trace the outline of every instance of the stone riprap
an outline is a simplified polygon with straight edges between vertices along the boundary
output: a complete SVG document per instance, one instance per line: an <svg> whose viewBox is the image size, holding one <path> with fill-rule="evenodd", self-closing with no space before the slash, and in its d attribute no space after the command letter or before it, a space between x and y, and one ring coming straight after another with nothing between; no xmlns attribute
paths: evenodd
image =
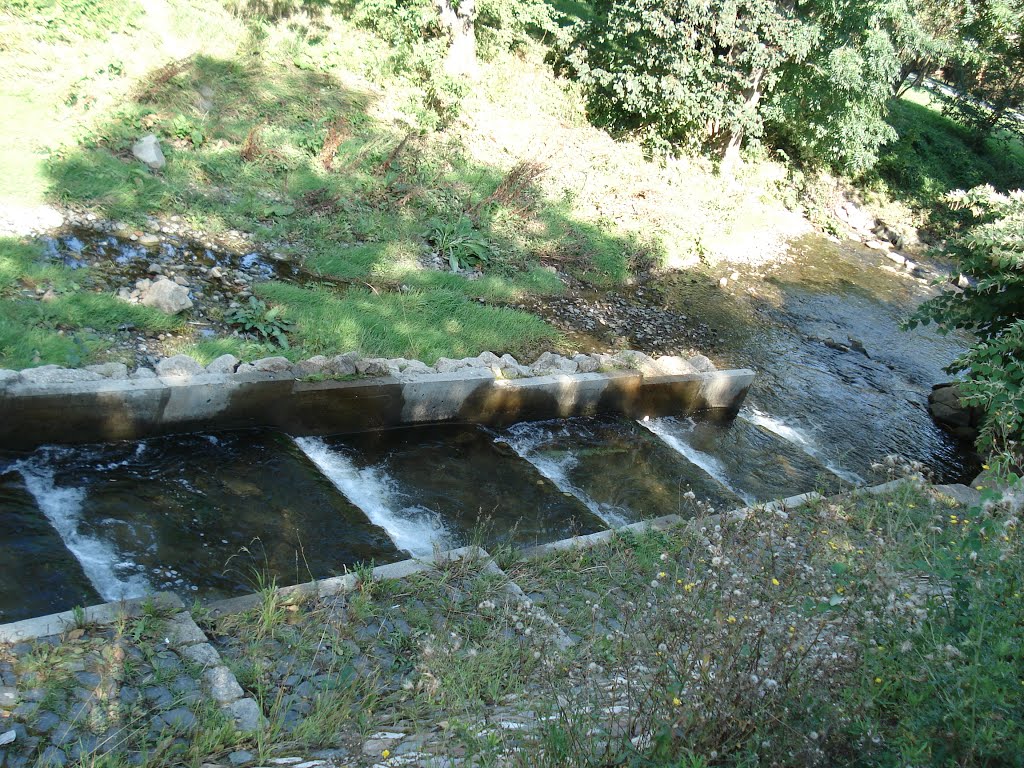
<svg viewBox="0 0 1024 768"><path fill-rule="evenodd" d="M529 367L508 356L486 352L474 358L440 359L431 367L417 360L365 358L355 353L292 362L281 356L245 363L227 354L204 367L185 354L159 360L154 369L141 368L129 373L124 366L109 365L78 369L45 366L19 371L0 371L0 447L25 451L47 443L85 443L211 430L274 426L296 435L338 434L424 423L455 422L501 425L521 421L617 412L633 418L712 412L736 413L755 375L748 370L717 371L704 356L651 358L641 352L626 351L611 355L576 355L570 358L545 352Z"/></svg>

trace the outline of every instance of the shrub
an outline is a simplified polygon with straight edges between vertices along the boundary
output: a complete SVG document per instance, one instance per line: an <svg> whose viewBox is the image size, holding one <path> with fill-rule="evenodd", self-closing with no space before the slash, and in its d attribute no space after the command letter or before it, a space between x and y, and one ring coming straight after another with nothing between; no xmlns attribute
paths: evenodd
<svg viewBox="0 0 1024 768"><path fill-rule="evenodd" d="M1004 196L987 185L966 192L959 190L948 195L949 206L968 213L969 226L950 242L949 251L970 284L962 290L950 288L921 305L908 324L936 322L941 332L961 329L973 332L977 339L964 354L955 359L946 370L951 373L966 373L966 380L961 387L964 405L981 406L986 413L979 438L979 449L994 452L1002 468L1021 463L1020 440L1024 431L1024 191L1018 190Z"/></svg>

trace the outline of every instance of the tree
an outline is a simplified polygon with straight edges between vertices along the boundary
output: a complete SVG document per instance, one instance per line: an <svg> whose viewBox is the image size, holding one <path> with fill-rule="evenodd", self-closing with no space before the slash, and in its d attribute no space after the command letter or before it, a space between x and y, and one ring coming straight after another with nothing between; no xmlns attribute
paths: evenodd
<svg viewBox="0 0 1024 768"><path fill-rule="evenodd" d="M910 17L909 7L898 0L805 0L799 7L802 18L815 29L815 44L804 60L785 61L771 102L765 110L771 142L799 159L810 164L825 164L855 175L874 165L880 146L896 138L896 133L886 120L887 106L900 65L894 39Z"/></svg>
<svg viewBox="0 0 1024 768"><path fill-rule="evenodd" d="M964 45L958 56L947 69L959 94L951 103L950 112L983 139L1001 126L1020 131L1018 118L1013 114L1024 106L1024 0L978 0L973 15L963 27Z"/></svg>
<svg viewBox="0 0 1024 768"><path fill-rule="evenodd" d="M771 0L604 0L597 5L594 21L579 27L564 56L565 67L588 88L590 116L598 123L620 132L644 132L672 145L714 154L729 161L734 157L744 136L760 136L762 129L760 103L764 94L775 88L779 67L784 61L801 59L809 49L812 35L789 9Z"/></svg>
<svg viewBox="0 0 1024 768"><path fill-rule="evenodd" d="M950 242L949 250L961 272L969 278L969 286L963 289L950 289L922 304L908 324L912 328L918 323L936 322L942 332L961 329L973 332L978 340L947 368L948 373L965 373L966 379L960 386L964 405L981 407L985 414L979 438L979 449L994 452L1002 464L1019 466L1022 457L1020 445L1024 430L1024 191L1019 190L1006 195L999 194L989 186L951 193L948 199L953 208L967 212L971 226Z"/></svg>

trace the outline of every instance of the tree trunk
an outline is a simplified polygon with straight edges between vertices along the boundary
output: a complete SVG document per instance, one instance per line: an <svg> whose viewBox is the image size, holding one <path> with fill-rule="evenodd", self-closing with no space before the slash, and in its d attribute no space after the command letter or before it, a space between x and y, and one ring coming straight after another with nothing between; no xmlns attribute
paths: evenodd
<svg viewBox="0 0 1024 768"><path fill-rule="evenodd" d="M740 128L731 131L725 136L722 148L722 158L718 170L721 175L729 176L740 161L740 151L744 136L744 131ZM753 72L749 86L744 92L744 105L746 110L752 113L756 112L761 97L760 84L765 74L763 70Z"/></svg>
<svg viewBox="0 0 1024 768"><path fill-rule="evenodd" d="M477 72L475 26L476 15L475 0L462 0L453 3L453 0L435 0L441 23L450 36L450 42L445 61L445 71L451 76L475 76Z"/></svg>

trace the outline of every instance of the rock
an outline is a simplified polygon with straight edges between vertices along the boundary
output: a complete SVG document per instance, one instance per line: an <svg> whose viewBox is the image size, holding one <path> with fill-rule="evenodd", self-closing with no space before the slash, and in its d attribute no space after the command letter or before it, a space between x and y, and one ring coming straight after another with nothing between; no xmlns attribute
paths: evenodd
<svg viewBox="0 0 1024 768"><path fill-rule="evenodd" d="M230 354L224 354L209 363L206 367L206 372L213 374L230 374L234 373L240 362L238 358Z"/></svg>
<svg viewBox="0 0 1024 768"><path fill-rule="evenodd" d="M159 264L154 262L148 266L147 271L152 274L162 274L163 270L162 266Z"/></svg>
<svg viewBox="0 0 1024 768"><path fill-rule="evenodd" d="M356 374L356 362L360 356L355 352L350 352L330 358L328 365L325 368L325 372L335 376L351 376Z"/></svg>
<svg viewBox="0 0 1024 768"><path fill-rule="evenodd" d="M502 364L502 358L489 351L485 351L476 357L475 360L479 362L480 366L491 368L496 367L500 368Z"/></svg>
<svg viewBox="0 0 1024 768"><path fill-rule="evenodd" d="M182 650L183 656L194 663L204 667L213 667L221 664L221 660L217 651L209 643L201 643L195 645L189 646Z"/></svg>
<svg viewBox="0 0 1024 768"><path fill-rule="evenodd" d="M278 356L274 356L255 360L252 364L254 369L261 372L274 373L290 373L292 370L292 363L284 357Z"/></svg>
<svg viewBox="0 0 1024 768"><path fill-rule="evenodd" d="M624 350L613 355L613 359L617 365L623 368L636 370L647 376L654 376L661 375L661 370L655 361L647 355L641 352L633 350Z"/></svg>
<svg viewBox="0 0 1024 768"><path fill-rule="evenodd" d="M4 746L12 743L16 740L17 734L16 730L11 729L0 734L0 746Z"/></svg>
<svg viewBox="0 0 1024 768"><path fill-rule="evenodd" d="M67 765L68 759L64 752L55 746L49 745L43 752L38 759L36 764L37 768L62 768Z"/></svg>
<svg viewBox="0 0 1024 768"><path fill-rule="evenodd" d="M243 692L234 676L227 667L221 665L206 670L203 674L203 678L209 689L211 697L222 704L239 699L243 696Z"/></svg>
<svg viewBox="0 0 1024 768"><path fill-rule="evenodd" d="M458 360L440 356L433 366L438 373L451 373L470 366L464 358Z"/></svg>
<svg viewBox="0 0 1024 768"><path fill-rule="evenodd" d="M864 242L864 245L872 250L887 251L889 250L890 246L889 244L875 239L871 239Z"/></svg>
<svg viewBox="0 0 1024 768"><path fill-rule="evenodd" d="M232 766L242 766L254 761L255 757L252 753L244 750L241 750L229 753L228 759Z"/></svg>
<svg viewBox="0 0 1024 768"><path fill-rule="evenodd" d="M719 279L718 284L720 288L725 288L728 286L729 278L727 277L723 277Z"/></svg>
<svg viewBox="0 0 1024 768"><path fill-rule="evenodd" d="M195 725L196 721L195 715L187 709L179 707L165 712L154 719L154 724L162 723L163 727L167 727L176 731L183 731L192 729Z"/></svg>
<svg viewBox="0 0 1024 768"><path fill-rule="evenodd" d="M240 363L234 372L237 374L251 374L257 372L253 365L248 363Z"/></svg>
<svg viewBox="0 0 1024 768"><path fill-rule="evenodd" d="M152 379L157 378L157 374L151 369L144 367L140 367L133 372L130 376L130 378L135 380Z"/></svg>
<svg viewBox="0 0 1024 768"><path fill-rule="evenodd" d="M530 370L533 375L541 376L545 375L562 373L569 374L577 372L578 368L578 364L574 361L549 352L545 352L530 366Z"/></svg>
<svg viewBox="0 0 1024 768"><path fill-rule="evenodd" d="M189 287L190 283L189 283L188 279L180 275L176 275L173 279L174 282L179 285L185 287Z"/></svg>
<svg viewBox="0 0 1024 768"><path fill-rule="evenodd" d="M192 308L193 304L189 296L188 288L169 280L163 279L151 283L148 287L140 288L140 303L146 306L153 307L167 314L176 314Z"/></svg>
<svg viewBox="0 0 1024 768"><path fill-rule="evenodd" d="M126 365L122 363L112 362L86 366L85 370L93 372L110 379L124 379L128 377L128 369Z"/></svg>
<svg viewBox="0 0 1024 768"><path fill-rule="evenodd" d="M937 423L958 437L972 441L976 440L983 415L983 410L976 406L968 407L962 406L960 400L961 394L957 383L946 383L935 386L929 396L928 400L929 412Z"/></svg>
<svg viewBox="0 0 1024 768"><path fill-rule="evenodd" d="M18 382L20 379L20 373L16 371L5 369L0 369L0 389L2 389L6 386Z"/></svg>
<svg viewBox="0 0 1024 768"><path fill-rule="evenodd" d="M132 152L135 157L144 163L153 170L159 170L165 167L166 161L161 148L159 140L154 134L150 134L143 137L132 146Z"/></svg>
<svg viewBox="0 0 1024 768"><path fill-rule="evenodd" d="M418 360L411 360L401 367L401 372L405 374L428 375L436 373L435 369Z"/></svg>
<svg viewBox="0 0 1024 768"><path fill-rule="evenodd" d="M169 377L192 376L203 374L205 369L196 361L192 358L186 355L176 355L169 358L165 358L159 361L156 365L156 373L162 377Z"/></svg>
<svg viewBox="0 0 1024 768"><path fill-rule="evenodd" d="M597 362L599 371L604 372L615 370L618 366L617 362L612 355L601 353L595 353L590 356Z"/></svg>
<svg viewBox="0 0 1024 768"><path fill-rule="evenodd" d="M683 375L696 373L696 370L692 367L687 359L677 356L661 356L655 359L655 363L659 371L664 375Z"/></svg>
<svg viewBox="0 0 1024 768"><path fill-rule="evenodd" d="M258 731L262 725L263 721L262 713L256 701L250 698L245 698L229 703L224 709L234 720L237 729L244 733L252 733Z"/></svg>
<svg viewBox="0 0 1024 768"><path fill-rule="evenodd" d="M587 373L598 372L599 364L594 358L589 355L581 354L575 354L572 359L577 365L578 372L583 373Z"/></svg>
<svg viewBox="0 0 1024 768"><path fill-rule="evenodd" d="M296 363L294 367L294 372L297 377L301 377L317 375L323 375L330 364L330 360L323 355L319 355Z"/></svg>
<svg viewBox="0 0 1024 768"><path fill-rule="evenodd" d="M357 372L361 375L375 377L388 376L398 372L396 365L393 371L390 361L382 358L365 358L356 362L355 366Z"/></svg>
<svg viewBox="0 0 1024 768"><path fill-rule="evenodd" d="M46 365L22 370L20 376L23 383L44 386L52 384L73 383L104 380L104 377L95 372L78 369L67 369L54 365Z"/></svg>
<svg viewBox="0 0 1024 768"><path fill-rule="evenodd" d="M710 359L703 355L696 355L688 359L689 365L697 372L701 373L712 372L718 369Z"/></svg>
<svg viewBox="0 0 1024 768"><path fill-rule="evenodd" d="M895 263L900 266L904 266L907 260L903 255L897 252L890 251L885 254L887 258Z"/></svg>

